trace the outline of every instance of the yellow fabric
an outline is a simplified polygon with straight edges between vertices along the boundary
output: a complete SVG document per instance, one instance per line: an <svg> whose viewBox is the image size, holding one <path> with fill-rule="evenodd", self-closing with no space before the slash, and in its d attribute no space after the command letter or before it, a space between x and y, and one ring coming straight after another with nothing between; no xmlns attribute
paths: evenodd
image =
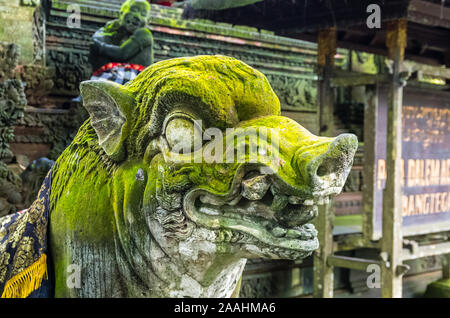
<svg viewBox="0 0 450 318"><path fill-rule="evenodd" d="M47 259L46 254L42 254L38 260L18 274L11 278L6 284L1 298L25 298L40 287L44 277L48 280L47 265Z"/></svg>

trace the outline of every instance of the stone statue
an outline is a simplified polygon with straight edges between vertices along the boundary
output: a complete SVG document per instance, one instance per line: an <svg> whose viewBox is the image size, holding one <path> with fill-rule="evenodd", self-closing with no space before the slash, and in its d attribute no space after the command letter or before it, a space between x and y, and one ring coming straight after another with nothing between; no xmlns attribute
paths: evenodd
<svg viewBox="0 0 450 318"><path fill-rule="evenodd" d="M98 76L99 69L110 63L123 63L140 66L139 71L144 68L153 63L153 40L152 35L146 24L148 20L150 12L150 4L144 0L128 0L121 6L119 19L108 22L105 26L101 28L93 35L92 42L90 49L90 60L94 70L94 75Z"/></svg>
<svg viewBox="0 0 450 318"><path fill-rule="evenodd" d="M83 103L90 116L80 129L72 144L64 151L51 170L51 189L49 197L49 248L54 270L55 297L232 297L238 294L242 272L247 258L300 259L308 256L318 248L317 231L309 222L318 214L317 205L325 203L340 192L348 175L358 143L355 135L345 134L332 138L314 136L296 122L280 115L280 103L264 75L236 59L223 56L197 56L162 61L149 66L134 80L124 85L106 81L87 81L80 84Z"/></svg>

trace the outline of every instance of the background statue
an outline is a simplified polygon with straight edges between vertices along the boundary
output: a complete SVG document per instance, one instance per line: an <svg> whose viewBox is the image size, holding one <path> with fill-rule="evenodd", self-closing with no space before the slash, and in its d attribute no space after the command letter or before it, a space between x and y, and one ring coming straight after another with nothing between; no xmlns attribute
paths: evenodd
<svg viewBox="0 0 450 318"><path fill-rule="evenodd" d="M108 22L105 26L99 29L93 36L93 40L90 50L90 60L94 70L93 79L105 79L114 81L123 84L132 79L142 70L153 63L153 38L151 33L147 26L150 12L150 4L144 0L127 0L121 7L119 19Z"/></svg>

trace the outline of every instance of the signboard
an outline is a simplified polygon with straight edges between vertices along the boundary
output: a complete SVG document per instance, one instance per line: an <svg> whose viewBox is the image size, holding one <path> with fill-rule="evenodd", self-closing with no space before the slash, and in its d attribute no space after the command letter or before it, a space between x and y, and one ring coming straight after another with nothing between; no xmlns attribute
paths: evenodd
<svg viewBox="0 0 450 318"><path fill-rule="evenodd" d="M400 181L402 185L402 202L403 232L404 236L437 232L450 230L450 92L426 90L414 88L405 88L403 95L402 122L402 176ZM374 185L370 188L372 197L369 201L372 207L370 230L372 239L380 239L382 231L382 209L383 191L386 179L386 163L387 103L389 91L387 87L377 87L377 106L373 124L375 135L371 140L374 154L373 159L365 164L372 164Z"/></svg>

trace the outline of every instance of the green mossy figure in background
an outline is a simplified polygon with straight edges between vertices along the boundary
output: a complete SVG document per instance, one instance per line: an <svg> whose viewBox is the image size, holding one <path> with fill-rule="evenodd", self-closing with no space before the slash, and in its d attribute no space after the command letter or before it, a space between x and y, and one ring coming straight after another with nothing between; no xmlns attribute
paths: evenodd
<svg viewBox="0 0 450 318"><path fill-rule="evenodd" d="M119 19L107 23L106 26L98 30L93 36L93 42L91 46L90 58L94 71L107 63L113 62L128 63L141 65L145 67L153 63L153 37L146 25L150 14L150 5L147 1L141 0L127 0L121 7Z"/></svg>
<svg viewBox="0 0 450 318"><path fill-rule="evenodd" d="M317 205L327 203L330 197L339 193L349 172L358 143L355 136L346 134L334 138L316 137L296 122L280 115L280 103L264 75L236 59L223 56L197 56L162 61L149 66L137 78L123 86L112 82L88 81L81 84L83 103L90 116L80 129L72 144L64 151L53 167L50 203L50 247L55 273L55 297L228 297L237 295L241 276L247 258L298 259L306 257L318 248L317 231L309 222L317 215ZM232 160L220 160L221 150L232 155ZM253 131L259 131L258 140L250 138Z"/></svg>

